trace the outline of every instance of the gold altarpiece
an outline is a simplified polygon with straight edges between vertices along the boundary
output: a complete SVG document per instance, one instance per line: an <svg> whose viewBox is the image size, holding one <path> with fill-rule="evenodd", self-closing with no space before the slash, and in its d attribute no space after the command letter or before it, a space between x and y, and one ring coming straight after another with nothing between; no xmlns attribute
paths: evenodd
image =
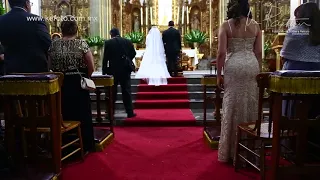
<svg viewBox="0 0 320 180"><path fill-rule="evenodd" d="M122 22L122 17L121 13L122 9L122 4L120 0L112 0L111 3L112 19L112 23L111 21L112 27L116 27L121 28L121 25L123 21Z"/></svg>
<svg viewBox="0 0 320 180"><path fill-rule="evenodd" d="M206 32L209 36L209 40L199 47L199 52L204 54L204 57L214 56L216 55L217 39L217 35L219 24L219 0L192 0L189 4L189 0L172 0L172 15L171 20L175 21L176 28L180 30L183 38L185 33L195 28L201 31ZM121 27L122 34L126 34L134 31L138 29L146 35L152 25L157 25L161 31L168 29L167 25L158 25L159 13L159 0L146 0L141 4L140 0L128 0L122 1L112 0L112 25L115 27ZM139 20L139 28L134 24ZM193 20L197 21L196 25L193 24ZM183 13L182 11L184 5L185 10ZM186 43L185 48L189 47Z"/></svg>
<svg viewBox="0 0 320 180"><path fill-rule="evenodd" d="M72 15L76 17L81 19L82 20L78 20L78 24L79 30L78 34L80 37L84 37L89 36L90 32L90 21L89 17L91 17L90 14L90 1L88 0L42 0L41 3L41 7L42 17L46 18L50 33L57 33L61 31L60 28L60 24L62 19L61 17L68 15Z"/></svg>
<svg viewBox="0 0 320 180"><path fill-rule="evenodd" d="M134 31L138 31L143 32L145 35L147 31L147 26L146 26L148 23L147 14L145 14L149 12L149 10L145 8L148 6L144 2L141 6L140 0L133 0L131 3L130 0L126 0L128 1L123 2L121 6L122 6L122 12L117 10L118 14L114 16L121 17L122 21L122 25L121 25L116 22L121 22L116 20L115 18L112 24L120 25L122 29L122 34L126 34ZM135 30L135 26L139 25L138 26ZM112 11L115 12L115 10Z"/></svg>
<svg viewBox="0 0 320 180"><path fill-rule="evenodd" d="M262 0L264 1L256 0L251 0L250 2L252 13L253 19L257 21L260 25L261 30L264 30L263 39L263 46L268 45L272 46L279 36L280 33L282 42L288 28L294 25L294 19L290 19L290 0ZM280 62L280 54L279 52L281 48L277 46L276 48L272 48L264 54L263 58L268 67L267 66L268 71L273 71L281 69ZM276 44L283 44L279 40Z"/></svg>

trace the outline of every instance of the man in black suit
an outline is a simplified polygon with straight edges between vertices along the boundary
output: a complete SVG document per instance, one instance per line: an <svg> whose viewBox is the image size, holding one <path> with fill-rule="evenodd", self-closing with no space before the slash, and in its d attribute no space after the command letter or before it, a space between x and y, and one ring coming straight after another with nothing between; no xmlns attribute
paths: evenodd
<svg viewBox="0 0 320 180"><path fill-rule="evenodd" d="M175 22L171 21L169 23L169 29L165 30L162 35L165 51L167 59L169 73L174 77L178 76L178 58L181 51L181 36L179 31L174 28L174 23Z"/></svg>
<svg viewBox="0 0 320 180"><path fill-rule="evenodd" d="M9 0L11 11L4 15L0 17L0 41L4 47L5 67L6 73L25 73L48 72L48 64L47 53L49 48L51 44L51 39L46 25L44 20L40 17L36 15L30 13L32 4L29 0Z"/></svg>
<svg viewBox="0 0 320 180"><path fill-rule="evenodd" d="M126 66L128 65L123 57L125 55L131 60L136 57L136 52L132 43L132 42L120 36L120 32L116 27L110 30L111 39L105 42L104 53L102 72L104 74L114 75L114 88L113 86L114 101L116 101L117 92L117 88L118 84L120 84L122 92L123 101L128 119L136 116L133 110L133 107L131 93L131 70Z"/></svg>

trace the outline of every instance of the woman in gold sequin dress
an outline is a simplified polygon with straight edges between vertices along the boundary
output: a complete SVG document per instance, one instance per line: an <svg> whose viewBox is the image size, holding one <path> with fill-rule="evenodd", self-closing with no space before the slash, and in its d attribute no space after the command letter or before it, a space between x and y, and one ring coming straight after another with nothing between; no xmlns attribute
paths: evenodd
<svg viewBox="0 0 320 180"><path fill-rule="evenodd" d="M219 31L219 39L217 63L218 86L224 89L224 94L222 107L223 111L223 115L221 125L221 133L219 145L218 158L219 162L228 162L232 159L234 159L234 151L236 139L236 133L237 125L250 121L256 120L258 115L258 90L256 81L256 77L259 73L261 69L262 44L261 39L261 34L258 23L251 19L251 15L248 0L231 0L228 5L228 21L222 24ZM221 75L224 70L223 77Z"/></svg>

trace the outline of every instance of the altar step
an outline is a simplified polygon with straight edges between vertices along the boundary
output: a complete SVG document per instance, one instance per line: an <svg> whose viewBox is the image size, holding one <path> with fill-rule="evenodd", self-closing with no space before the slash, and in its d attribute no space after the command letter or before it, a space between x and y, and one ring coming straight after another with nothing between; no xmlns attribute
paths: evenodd
<svg viewBox="0 0 320 180"><path fill-rule="evenodd" d="M203 93L201 92L197 92L189 92L189 95L190 109L203 109ZM124 109L122 95L123 94L119 93L117 95L117 100L115 104L115 109L118 110L122 110ZM134 103L136 99L137 93L132 93L132 95L133 103ZM214 107L213 103L208 103L207 108L213 109ZM210 91L206 94L209 96L213 96L214 98L214 93L213 91ZM96 109L96 103L92 103L92 109ZM105 103L101 103L101 108L105 109ZM96 97L92 95L91 98L94 102L96 99ZM105 95L103 92L100 99L104 99ZM149 100L144 100L147 101Z"/></svg>
<svg viewBox="0 0 320 180"><path fill-rule="evenodd" d="M203 100L203 92L201 91L195 91L191 92L187 92L189 93L189 99L194 100ZM123 99L121 92L121 91L117 93L117 99L118 101L122 101ZM209 91L208 93L207 91L207 96L213 96L214 94L214 92L213 91ZM135 100L136 100L137 93L132 93L131 96L132 94L132 99ZM95 101L96 99L96 95L95 97L92 93L91 98L91 99ZM101 93L101 99L104 99L105 97L105 93ZM168 95L170 96L176 96L176 94L175 93L171 93L171 94ZM159 94L159 98L153 96L153 98L158 99L160 99L161 98ZM148 96L148 93L145 93L144 96Z"/></svg>
<svg viewBox="0 0 320 180"><path fill-rule="evenodd" d="M193 91L199 92L203 92L203 87L200 83L198 84L188 84L188 91L191 92L195 92ZM133 85L132 83L131 88L132 93L136 93L138 90L138 85L134 84ZM118 92L121 92L121 88L122 87L118 86ZM213 90L213 88L209 88L208 91Z"/></svg>
<svg viewBox="0 0 320 180"><path fill-rule="evenodd" d="M203 87L201 83L201 78L199 77L188 77L187 80L187 85L189 96L190 104L190 108L193 109L202 109L203 107ZM132 98L134 102L135 102L140 81L140 79L131 78L131 84ZM122 87L118 86L117 100L115 105L115 109L118 110L123 110L124 108L122 100L121 88ZM211 94L213 97L214 93L214 89L210 86L207 91L209 97ZM91 99L95 101L96 98L92 92L91 95ZM92 102L92 109L95 110L96 108L96 104ZM214 108L213 103L212 103L208 105L208 108ZM104 91L101 95L101 99L104 99L105 93L104 95ZM103 108L105 107L105 103L102 103L101 106ZM147 97L147 94L143 95Z"/></svg>
<svg viewBox="0 0 320 180"><path fill-rule="evenodd" d="M203 100L197 99L191 99L189 100L190 104L190 109L203 109ZM123 110L124 108L123 102L122 100L118 100L117 102L116 100L115 109L118 110ZM214 107L213 102L212 104L208 104L207 108L213 109ZM172 106L176 107L175 103L179 104L181 102L177 101L176 102L172 102ZM93 102L92 105L92 109L96 109L96 106ZM105 105L103 104L101 104L101 108L104 109L105 109ZM148 100L144 100L147 105ZM135 102L135 100L133 100L133 105ZM165 108L169 108L167 107L162 107Z"/></svg>

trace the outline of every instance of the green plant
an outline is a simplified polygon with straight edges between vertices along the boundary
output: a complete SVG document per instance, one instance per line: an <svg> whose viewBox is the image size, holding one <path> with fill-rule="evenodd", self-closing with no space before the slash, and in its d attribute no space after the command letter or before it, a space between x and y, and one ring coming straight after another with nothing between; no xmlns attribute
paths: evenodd
<svg viewBox="0 0 320 180"><path fill-rule="evenodd" d="M0 1L0 15L2 15L6 13L6 10L2 1Z"/></svg>
<svg viewBox="0 0 320 180"><path fill-rule="evenodd" d="M129 40L133 43L141 44L143 42L144 38L144 34L140 32L133 32L126 34L124 37Z"/></svg>
<svg viewBox="0 0 320 180"><path fill-rule="evenodd" d="M93 46L101 47L105 44L104 43L105 40L99 36L92 36L94 37L90 37L86 38L86 42L88 43L89 47L95 47Z"/></svg>
<svg viewBox="0 0 320 180"><path fill-rule="evenodd" d="M272 48L271 46L271 42L268 41L264 43L264 51L265 55L269 53Z"/></svg>
<svg viewBox="0 0 320 180"><path fill-rule="evenodd" d="M206 40L207 42L208 37L209 36L205 33L198 30L192 30L192 31L184 35L184 40L188 43L197 43L201 44L205 42Z"/></svg>

